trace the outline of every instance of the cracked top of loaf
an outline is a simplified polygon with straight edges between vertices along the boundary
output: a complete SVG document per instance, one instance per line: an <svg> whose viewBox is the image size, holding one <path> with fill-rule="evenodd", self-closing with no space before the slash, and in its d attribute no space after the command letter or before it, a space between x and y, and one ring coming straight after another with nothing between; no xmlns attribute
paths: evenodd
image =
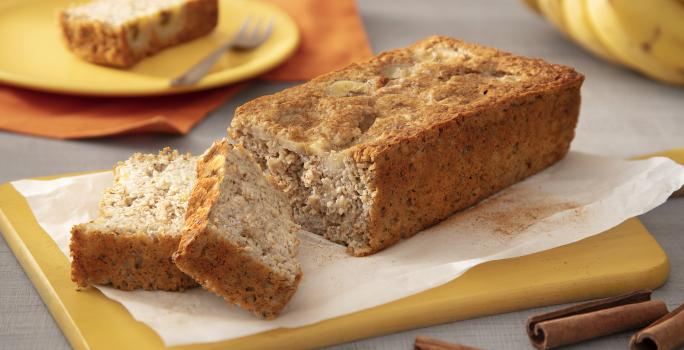
<svg viewBox="0 0 684 350"><path fill-rule="evenodd" d="M352 151L361 147L381 146L417 133L426 128L482 108L504 103L517 96L537 93L581 80L583 76L571 68L547 63L541 60L515 56L508 53L446 37L434 36L418 42L410 47L386 52L364 63L355 64L316 78L306 83L269 96L258 98L238 108L232 123L233 133L239 135L249 134L266 140L274 138L284 147L301 153L314 154Z"/></svg>
<svg viewBox="0 0 684 350"><path fill-rule="evenodd" d="M197 158L187 154L182 154L167 147L162 150L157 154L146 154L136 153L126 161L120 162L114 168L114 184L106 190L100 202L100 216L88 224L90 228L106 232L160 234L179 235L183 225L188 200L196 177L196 168Z"/></svg>

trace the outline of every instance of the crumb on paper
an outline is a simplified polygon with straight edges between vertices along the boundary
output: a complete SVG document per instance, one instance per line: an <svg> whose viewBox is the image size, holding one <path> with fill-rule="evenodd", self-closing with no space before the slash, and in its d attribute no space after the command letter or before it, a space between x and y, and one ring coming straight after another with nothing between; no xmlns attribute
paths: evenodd
<svg viewBox="0 0 684 350"><path fill-rule="evenodd" d="M455 214L446 220L453 222L469 222L481 229L486 228L494 232L509 236L513 236L524 231L534 224L547 217L563 211L574 210L577 217L583 214L583 207L578 203L549 195L537 190L515 186L504 190L462 212Z"/></svg>
<svg viewBox="0 0 684 350"><path fill-rule="evenodd" d="M346 253L346 247L326 240L320 236L302 230L298 236L300 240L299 258L303 266L312 267L315 269L319 269L341 260L353 258Z"/></svg>

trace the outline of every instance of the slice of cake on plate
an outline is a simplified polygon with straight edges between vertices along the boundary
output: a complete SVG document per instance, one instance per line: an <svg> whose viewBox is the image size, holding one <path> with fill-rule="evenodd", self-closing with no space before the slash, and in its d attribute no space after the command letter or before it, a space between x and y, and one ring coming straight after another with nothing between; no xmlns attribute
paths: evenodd
<svg viewBox="0 0 684 350"><path fill-rule="evenodd" d="M208 34L215 28L218 22L218 0L97 0L92 2L60 11L59 20L63 36L69 49L75 54L85 60L97 64L125 68L133 65L145 57L156 53L167 47L186 42Z"/></svg>

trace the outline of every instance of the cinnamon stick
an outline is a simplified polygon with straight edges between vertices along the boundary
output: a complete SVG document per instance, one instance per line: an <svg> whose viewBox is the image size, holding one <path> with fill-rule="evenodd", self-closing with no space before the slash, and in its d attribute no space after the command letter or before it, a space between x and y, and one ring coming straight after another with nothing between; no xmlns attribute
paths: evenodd
<svg viewBox="0 0 684 350"><path fill-rule="evenodd" d="M681 188L673 193L672 192L671 198L682 197L684 197L684 187Z"/></svg>
<svg viewBox="0 0 684 350"><path fill-rule="evenodd" d="M417 336L415 340L414 349L417 350L480 350L480 349L459 344L451 343L439 340L432 338L421 336Z"/></svg>
<svg viewBox="0 0 684 350"><path fill-rule="evenodd" d="M533 345L540 349L549 349L631 329L642 327L667 314L667 306L661 301L650 301L651 291L643 290L619 296L606 298L575 305L552 312L530 317L527 322L527 333Z"/></svg>
<svg viewBox="0 0 684 350"><path fill-rule="evenodd" d="M684 344L684 305L681 306L656 321L644 329L636 333L630 340L630 349L635 350L663 350L676 349Z"/></svg>

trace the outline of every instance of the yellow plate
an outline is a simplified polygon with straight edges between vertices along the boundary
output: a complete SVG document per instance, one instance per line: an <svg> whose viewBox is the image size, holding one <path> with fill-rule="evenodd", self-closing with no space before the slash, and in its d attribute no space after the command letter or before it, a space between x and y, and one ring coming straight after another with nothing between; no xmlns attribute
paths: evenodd
<svg viewBox="0 0 684 350"><path fill-rule="evenodd" d="M419 327L534 307L608 296L643 288L656 288L666 281L669 271L668 257L638 219L634 218L606 232L572 244L518 258L495 261L476 266L459 278L442 286L381 306L299 328L275 330L227 341L174 347L179 350L226 349L256 349L315 348ZM118 303L105 297L94 288L78 293L69 278L69 263L53 241L37 224L24 198L9 184L0 185L0 230L14 253L72 346L77 349L165 349L163 342L152 329L137 321ZM679 162L684 164L684 150L677 150L664 153ZM520 320L520 333L524 332L524 320Z"/></svg>
<svg viewBox="0 0 684 350"><path fill-rule="evenodd" d="M74 0L10 0L0 2L0 82L46 91L84 95L127 96L159 95L201 90L228 84L254 77L273 68L288 58L295 50L299 41L298 27L287 14L272 5L256 1L234 0L221 0L218 26L212 34L179 46L169 48L142 61L130 69L124 70L95 65L82 60L69 52L62 40L57 20L57 10L73 4ZM248 15L274 19L275 28L271 37L258 49L247 52L229 52L217 63L208 76L194 86L182 88L170 88L169 81L184 71L231 37Z"/></svg>

